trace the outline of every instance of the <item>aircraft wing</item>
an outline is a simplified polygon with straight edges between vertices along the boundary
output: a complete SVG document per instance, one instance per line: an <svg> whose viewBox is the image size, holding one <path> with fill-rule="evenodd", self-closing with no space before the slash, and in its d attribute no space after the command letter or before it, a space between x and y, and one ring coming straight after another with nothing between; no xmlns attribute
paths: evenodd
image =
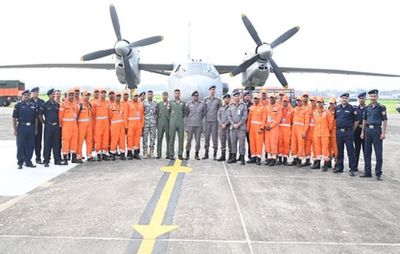
<svg viewBox="0 0 400 254"><path fill-rule="evenodd" d="M101 69L110 70L115 69L115 64L105 63L92 63L88 64L82 63L70 63L72 64L66 63L51 63L49 64L32 64L12 65L0 65L0 69L9 68L73 68L82 69L80 68L87 69Z"/></svg>
<svg viewBox="0 0 400 254"><path fill-rule="evenodd" d="M170 75L174 68L174 65L172 64L143 64L139 63L139 69L142 70L146 71L163 75Z"/></svg>
<svg viewBox="0 0 400 254"><path fill-rule="evenodd" d="M370 76L391 77L400 77L400 75L392 74L376 73L368 72L350 71L346 70L330 69L325 69L307 68L287 67L279 67L279 68L282 72L291 73L317 73L330 74L351 75L359 75Z"/></svg>
<svg viewBox="0 0 400 254"><path fill-rule="evenodd" d="M215 65L214 67L216 68L219 74L225 74L230 72L237 66L231 65Z"/></svg>

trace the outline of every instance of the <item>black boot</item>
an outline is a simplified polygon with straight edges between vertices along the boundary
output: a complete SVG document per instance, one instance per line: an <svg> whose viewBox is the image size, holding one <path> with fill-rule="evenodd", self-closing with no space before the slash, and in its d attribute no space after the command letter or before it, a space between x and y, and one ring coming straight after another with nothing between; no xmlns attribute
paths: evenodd
<svg viewBox="0 0 400 254"><path fill-rule="evenodd" d="M301 162L303 161L299 158L298 157L297 166L298 167L304 167L305 165L306 164Z"/></svg>
<svg viewBox="0 0 400 254"><path fill-rule="evenodd" d="M63 155L63 160L62 165L68 165L68 155Z"/></svg>
<svg viewBox="0 0 400 254"><path fill-rule="evenodd" d="M71 153L68 153L67 159L68 161L71 160Z"/></svg>
<svg viewBox="0 0 400 254"><path fill-rule="evenodd" d="M135 149L134 151L133 158L137 160L141 160L140 154L139 156L140 150L139 149Z"/></svg>
<svg viewBox="0 0 400 254"><path fill-rule="evenodd" d="M231 156L231 158L226 162L229 164L236 163L237 162L236 157L236 153L232 153Z"/></svg>
<svg viewBox="0 0 400 254"><path fill-rule="evenodd" d="M132 150L128 150L127 155L128 160L133 160L133 157Z"/></svg>
<svg viewBox="0 0 400 254"><path fill-rule="evenodd" d="M280 156L279 155L278 160L276 163L276 165L282 165L282 156Z"/></svg>
<svg viewBox="0 0 400 254"><path fill-rule="evenodd" d="M83 162L81 161L83 160L77 159L77 155L74 153L72 153L72 156L71 163L75 163L79 164Z"/></svg>
<svg viewBox="0 0 400 254"><path fill-rule="evenodd" d="M100 153L98 154L97 155L97 161L100 162L102 161L102 157Z"/></svg>
<svg viewBox="0 0 400 254"><path fill-rule="evenodd" d="M271 159L271 160L268 166L273 167L276 163L276 159Z"/></svg>
<svg viewBox="0 0 400 254"><path fill-rule="evenodd" d="M266 159L265 165L269 166L268 165L270 164L271 160L272 159Z"/></svg>
<svg viewBox="0 0 400 254"><path fill-rule="evenodd" d="M257 157L256 158L256 165L261 165L261 158Z"/></svg>
<svg viewBox="0 0 400 254"><path fill-rule="evenodd" d="M182 161L183 160L183 156L182 155L178 155L178 159Z"/></svg>
<svg viewBox="0 0 400 254"><path fill-rule="evenodd" d="M226 157L226 152L221 152L221 156L220 157L217 161L222 162L220 161L225 161L226 159L225 155Z"/></svg>
<svg viewBox="0 0 400 254"><path fill-rule="evenodd" d="M245 165L245 159L244 155L241 155L239 156L240 160L241 164L240 162L241 165Z"/></svg>
<svg viewBox="0 0 400 254"><path fill-rule="evenodd" d="M208 159L209 159L209 151L205 151L204 157L202 158L203 160Z"/></svg>
<svg viewBox="0 0 400 254"><path fill-rule="evenodd" d="M249 164L257 163L256 162L256 158L258 157L250 157L248 161L246 162Z"/></svg>
<svg viewBox="0 0 400 254"><path fill-rule="evenodd" d="M305 163L304 166L311 166L310 160L311 159L307 158Z"/></svg>
<svg viewBox="0 0 400 254"><path fill-rule="evenodd" d="M330 159L328 162L328 168L332 168L332 161Z"/></svg>
<svg viewBox="0 0 400 254"><path fill-rule="evenodd" d="M324 166L323 164L322 171L324 172L328 171L329 167L329 166L327 161L324 161Z"/></svg>
<svg viewBox="0 0 400 254"><path fill-rule="evenodd" d="M293 161L288 165L291 166L296 166L298 162L298 158L293 158Z"/></svg>
<svg viewBox="0 0 400 254"><path fill-rule="evenodd" d="M213 160L217 160L217 150L214 150L213 155Z"/></svg>
<svg viewBox="0 0 400 254"><path fill-rule="evenodd" d="M126 160L125 154L126 153L122 152L120 154L120 159L122 160Z"/></svg>
<svg viewBox="0 0 400 254"><path fill-rule="evenodd" d="M103 153L102 156L102 160L105 161L109 161L109 158L107 154Z"/></svg>
<svg viewBox="0 0 400 254"><path fill-rule="evenodd" d="M95 160L92 156L88 156L87 161L92 162L96 161Z"/></svg>
<svg viewBox="0 0 400 254"><path fill-rule="evenodd" d="M189 160L190 155L190 151L186 151L186 155L185 160Z"/></svg>
<svg viewBox="0 0 400 254"><path fill-rule="evenodd" d="M287 160L287 157L284 157L283 159L283 163L282 164L286 166L289 166L290 165Z"/></svg>
<svg viewBox="0 0 400 254"><path fill-rule="evenodd" d="M199 153L200 152L195 152L195 158L196 160L200 160Z"/></svg>
<svg viewBox="0 0 400 254"><path fill-rule="evenodd" d="M311 169L320 169L321 168L320 163L322 161L318 160L314 160L314 163L311 167Z"/></svg>
<svg viewBox="0 0 400 254"><path fill-rule="evenodd" d="M114 153L110 153L111 161L115 161L116 159L116 155Z"/></svg>

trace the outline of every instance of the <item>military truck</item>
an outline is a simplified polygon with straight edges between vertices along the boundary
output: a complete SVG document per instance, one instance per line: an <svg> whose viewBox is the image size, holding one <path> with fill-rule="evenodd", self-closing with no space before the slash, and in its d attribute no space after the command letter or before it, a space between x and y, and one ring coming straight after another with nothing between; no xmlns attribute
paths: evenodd
<svg viewBox="0 0 400 254"><path fill-rule="evenodd" d="M20 97L22 93L25 89L25 85L24 83L19 81L20 80L0 80L0 106L5 106L5 107L9 106L12 102L16 102Z"/></svg>

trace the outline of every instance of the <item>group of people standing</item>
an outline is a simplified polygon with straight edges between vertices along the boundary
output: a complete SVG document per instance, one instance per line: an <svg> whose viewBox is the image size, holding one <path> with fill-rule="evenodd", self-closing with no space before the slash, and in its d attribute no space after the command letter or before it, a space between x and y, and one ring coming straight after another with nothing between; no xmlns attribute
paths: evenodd
<svg viewBox="0 0 400 254"><path fill-rule="evenodd" d="M216 96L216 88L213 84L209 89L209 95L201 101L197 91L192 92L192 100L185 102L181 100L180 90L176 88L171 101L167 92L163 92L161 102L154 102L152 91L137 93L133 92L130 99L130 91L118 92L95 89L92 94L88 91L81 92L79 88L69 89L63 100L60 90L50 89L47 93L49 100L45 102L38 97L39 87L24 91L20 102L16 104L13 114L14 132L17 138L17 151L18 166L36 167L31 160L35 150L36 163L49 166L52 150L55 165L67 165L69 160L73 163L82 163L85 155L88 161L116 160L118 156L121 160L130 159L141 159L140 153L141 143L144 157L161 159L163 140L166 141L165 159L175 160L175 140L178 135L178 158L189 160L191 156L193 136L195 140L194 159L200 160L201 137L203 132L205 138L203 159L209 159L211 138L213 145L212 156L214 160L245 164L246 138L248 143L248 162L260 165L263 156L268 166L283 165L303 167L308 166L325 171L332 167L332 158L336 162L332 171L338 173L344 170L344 145L347 151L351 177L358 169L358 162L361 148L364 152L365 166L363 177L371 177L371 162L372 145L374 146L377 160L376 177L381 181L382 169L382 141L385 137L387 120L386 108L377 102L378 93L376 89L369 91L370 105L365 105L366 93L359 94L359 105L355 108L348 103L349 93L341 94L341 102L338 106L335 98L329 98L329 106L325 108L325 98L305 95L296 97L296 106L292 108L289 97L283 92L278 94L269 94L264 90L259 94L249 92L228 94L223 95L222 100ZM44 142L43 161L41 159L41 150L43 127L44 125ZM183 157L185 131L187 139L185 150L187 154ZM82 153L85 142L86 154ZM220 158L217 157L220 143ZM97 157L91 156L94 150ZM294 160L289 162L290 155ZM157 149L155 157L156 139Z"/></svg>

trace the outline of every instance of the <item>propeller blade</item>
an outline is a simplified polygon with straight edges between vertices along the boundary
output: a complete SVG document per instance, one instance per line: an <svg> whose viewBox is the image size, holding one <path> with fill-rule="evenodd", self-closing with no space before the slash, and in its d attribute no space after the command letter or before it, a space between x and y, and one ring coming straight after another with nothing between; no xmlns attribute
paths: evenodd
<svg viewBox="0 0 400 254"><path fill-rule="evenodd" d="M263 43L262 42L257 32L252 24L246 15L242 14L242 20L246 28L257 45L258 46L259 46Z"/></svg>
<svg viewBox="0 0 400 254"><path fill-rule="evenodd" d="M243 72L254 63L256 62L259 56L258 54L245 61L241 64L240 65L235 67L230 73L230 76L235 76L240 73Z"/></svg>
<svg viewBox="0 0 400 254"><path fill-rule="evenodd" d="M115 8L114 5L111 4L110 7L110 13L112 21L112 22L116 36L118 41L122 40L122 38L120 30L120 26L118 16Z"/></svg>
<svg viewBox="0 0 400 254"><path fill-rule="evenodd" d="M289 30L283 34L275 40L270 44L272 48L274 48L281 44L290 38L299 31L300 27L298 26Z"/></svg>
<svg viewBox="0 0 400 254"><path fill-rule="evenodd" d="M115 49L113 48L111 49L101 50L90 53L83 56L81 58L82 61L87 61L96 59L111 55L111 54L115 54Z"/></svg>
<svg viewBox="0 0 400 254"><path fill-rule="evenodd" d="M125 79L127 83L129 88L137 88L135 87L134 86L134 75L131 67L129 62L129 58L127 57L123 57L124 70L125 74Z"/></svg>
<svg viewBox="0 0 400 254"><path fill-rule="evenodd" d="M152 36L154 37L150 37L134 42L130 43L129 46L130 48L137 47L141 47L157 43L163 40L163 36Z"/></svg>
<svg viewBox="0 0 400 254"><path fill-rule="evenodd" d="M269 58L269 61L273 69L273 71L279 81L283 87L287 88L288 86L287 80L285 78L283 74L276 63L275 62L272 58Z"/></svg>

